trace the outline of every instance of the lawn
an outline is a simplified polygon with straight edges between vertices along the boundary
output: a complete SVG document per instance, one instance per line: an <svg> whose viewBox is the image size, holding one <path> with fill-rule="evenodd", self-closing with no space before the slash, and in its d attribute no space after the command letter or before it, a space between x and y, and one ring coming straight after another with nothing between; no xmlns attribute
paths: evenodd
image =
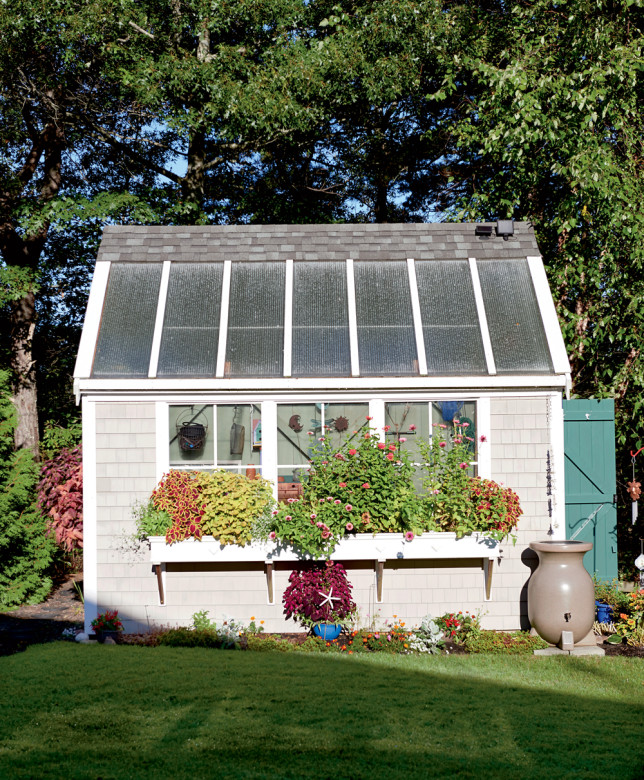
<svg viewBox="0 0 644 780"><path fill-rule="evenodd" d="M494 656L354 656L239 652L196 649L91 646L59 643L31 647L25 652L0 659L0 778L200 778L225 776L233 778L435 778L446 777L497 778L639 778L643 776L644 660L617 658L549 658Z"/></svg>

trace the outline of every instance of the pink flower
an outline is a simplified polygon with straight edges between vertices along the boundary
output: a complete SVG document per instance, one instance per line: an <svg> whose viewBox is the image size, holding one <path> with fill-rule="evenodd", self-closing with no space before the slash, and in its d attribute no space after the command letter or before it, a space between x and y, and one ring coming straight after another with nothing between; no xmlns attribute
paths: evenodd
<svg viewBox="0 0 644 780"><path fill-rule="evenodd" d="M391 453L387 453L385 457L390 461L394 460L394 455Z"/></svg>
<svg viewBox="0 0 644 780"><path fill-rule="evenodd" d="M439 445L441 448L445 448L446 446L446 442L442 441L439 444Z"/></svg>
<svg viewBox="0 0 644 780"><path fill-rule="evenodd" d="M335 501L334 499L334 504L338 505L341 504L341 500L337 499Z"/></svg>
<svg viewBox="0 0 644 780"><path fill-rule="evenodd" d="M322 442L325 441L325 437L323 436L318 438L318 441Z"/></svg>
<svg viewBox="0 0 644 780"><path fill-rule="evenodd" d="M272 515L275 516L278 514L278 510L273 510Z"/></svg>
<svg viewBox="0 0 644 780"><path fill-rule="evenodd" d="M365 482L360 486L365 489L370 489L370 484Z"/></svg>
<svg viewBox="0 0 644 780"><path fill-rule="evenodd" d="M325 502L326 501L322 498L319 499L319 504L324 504Z"/></svg>
<svg viewBox="0 0 644 780"><path fill-rule="evenodd" d="M310 516L311 519L315 520L317 518L317 514L313 513Z"/></svg>
<svg viewBox="0 0 644 780"><path fill-rule="evenodd" d="M325 528L325 524L320 521L319 520L316 524L317 527L320 528Z"/></svg>
<svg viewBox="0 0 644 780"><path fill-rule="evenodd" d="M352 523L351 522L347 522L345 526L347 531L352 531L354 527Z"/></svg>
<svg viewBox="0 0 644 780"><path fill-rule="evenodd" d="M409 427L410 432L411 431L415 431L417 427L415 424L411 424Z"/></svg>
<svg viewBox="0 0 644 780"><path fill-rule="evenodd" d="M329 496L326 499L327 502L332 502L334 500L333 497Z"/></svg>
<svg viewBox="0 0 644 780"><path fill-rule="evenodd" d="M340 482L339 485L339 487L344 488L347 486L347 483L343 482Z"/></svg>
<svg viewBox="0 0 644 780"><path fill-rule="evenodd" d="M441 423L440 425L439 423L439 427L443 429L447 429L447 425L443 423Z"/></svg>
<svg viewBox="0 0 644 780"><path fill-rule="evenodd" d="M469 427L469 423L467 422L463 422L462 425L463 428L465 428Z"/></svg>
<svg viewBox="0 0 644 780"><path fill-rule="evenodd" d="M371 437L372 436L368 433L364 435L365 440L366 439L370 439Z"/></svg>
<svg viewBox="0 0 644 780"><path fill-rule="evenodd" d="M466 469L468 466L468 464L464 462L461 462L459 465L460 468L462 469Z"/></svg>
<svg viewBox="0 0 644 780"><path fill-rule="evenodd" d="M380 442L377 445L378 449L383 450L384 450L386 445L384 443Z"/></svg>
<svg viewBox="0 0 644 780"><path fill-rule="evenodd" d="M351 504L346 504L345 506L345 510L351 512L353 508Z"/></svg>
<svg viewBox="0 0 644 780"><path fill-rule="evenodd" d="M276 533L275 531L271 531L268 536L269 540L275 540L276 538Z"/></svg>
<svg viewBox="0 0 644 780"><path fill-rule="evenodd" d="M371 416L366 416L366 420L369 421L370 421L374 418Z"/></svg>
<svg viewBox="0 0 644 780"><path fill-rule="evenodd" d="M479 439L480 442L483 443L487 441L487 437L485 435L481 435Z"/></svg>
<svg viewBox="0 0 644 780"><path fill-rule="evenodd" d="M355 456L357 454L357 450L355 449L350 449L349 451L349 455Z"/></svg>
<svg viewBox="0 0 644 780"><path fill-rule="evenodd" d="M307 431L307 435L312 436L314 435L314 432L312 431Z"/></svg>
<svg viewBox="0 0 644 780"><path fill-rule="evenodd" d="M395 451L396 447L396 445L394 444L390 444L388 448L391 452Z"/></svg>
<svg viewBox="0 0 644 780"><path fill-rule="evenodd" d="M400 443L405 443L407 441L406 437L400 437L399 440Z"/></svg>
<svg viewBox="0 0 644 780"><path fill-rule="evenodd" d="M404 535L405 540L409 542L413 540L414 538L414 533L411 531L407 531Z"/></svg>
<svg viewBox="0 0 644 780"><path fill-rule="evenodd" d="M321 535L323 539L325 539L329 538L331 534L330 533L329 531L323 531Z"/></svg>
<svg viewBox="0 0 644 780"><path fill-rule="evenodd" d="M290 521L292 520L292 516L288 515L285 518L286 521Z"/></svg>
<svg viewBox="0 0 644 780"><path fill-rule="evenodd" d="M390 426L389 425L385 425L387 426L383 426L385 427L383 428L384 432L388 432L390 430Z"/></svg>
<svg viewBox="0 0 644 780"><path fill-rule="evenodd" d="M291 504L297 501L293 498L288 498L287 501L287 503Z"/></svg>

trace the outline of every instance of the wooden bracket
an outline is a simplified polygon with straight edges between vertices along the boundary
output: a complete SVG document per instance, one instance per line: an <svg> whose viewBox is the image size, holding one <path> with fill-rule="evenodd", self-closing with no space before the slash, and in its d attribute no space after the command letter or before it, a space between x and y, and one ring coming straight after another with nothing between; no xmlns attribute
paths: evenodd
<svg viewBox="0 0 644 780"><path fill-rule="evenodd" d="M376 599L377 603L382 603L383 585L384 566L385 560L377 560L376 563L376 584L377 588L376 593Z"/></svg>
<svg viewBox="0 0 644 780"><path fill-rule="evenodd" d="M157 563L153 565L156 572L157 583L159 595L160 604L163 605L165 604L165 599L163 579L163 564Z"/></svg>
<svg viewBox="0 0 644 780"><path fill-rule="evenodd" d="M269 604L274 604L273 568L274 564L270 562L266 562L265 565L266 581L267 583L268 601Z"/></svg>
<svg viewBox="0 0 644 780"><path fill-rule="evenodd" d="M489 558L483 558L483 565L485 580L485 600L489 601L491 597L491 590L493 567L493 559Z"/></svg>

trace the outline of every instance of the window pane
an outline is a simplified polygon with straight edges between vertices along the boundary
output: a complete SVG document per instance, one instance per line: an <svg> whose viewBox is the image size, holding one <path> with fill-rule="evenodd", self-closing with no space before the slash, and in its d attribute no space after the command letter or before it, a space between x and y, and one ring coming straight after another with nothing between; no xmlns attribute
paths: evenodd
<svg viewBox="0 0 644 780"><path fill-rule="evenodd" d="M325 435L333 448L339 448L345 441L349 441L360 435L360 431L370 423L366 419L369 414L369 403L354 404L332 403L324 403L323 408L323 420Z"/></svg>
<svg viewBox="0 0 644 780"><path fill-rule="evenodd" d="M172 263L171 268L157 374L161 376L211 377L215 374L218 343L223 263L208 263L188 264Z"/></svg>
<svg viewBox="0 0 644 780"><path fill-rule="evenodd" d="M217 456L216 463L218 467L227 468L244 473L246 467L250 465L255 466L258 474L261 461L261 420L260 407L253 404L241 404L239 405L217 405Z"/></svg>
<svg viewBox="0 0 644 780"><path fill-rule="evenodd" d="M214 442L213 409L212 405L195 404L197 405L169 406L170 440L170 456L169 461L171 466L185 466L189 464L197 465L201 464L208 465L214 465Z"/></svg>
<svg viewBox="0 0 644 780"><path fill-rule="evenodd" d="M553 369L543 325L530 275L528 263L525 259L511 260L478 260L477 264L496 366L497 373L551 373Z"/></svg>
<svg viewBox="0 0 644 780"><path fill-rule="evenodd" d="M415 265L428 371L429 375L478 375L487 373L487 368L468 261L416 261Z"/></svg>
<svg viewBox="0 0 644 780"><path fill-rule="evenodd" d="M422 439L426 441L430 438L429 406L428 402L412 402L408 403L386 403L385 408L386 425L390 427L386 434L386 441L399 441L402 449L408 452L413 462L420 462L421 458L418 442Z"/></svg>
<svg viewBox="0 0 644 780"><path fill-rule="evenodd" d="M277 408L278 465L286 467L308 464L312 448L322 434L322 419L321 404L279 404ZM308 435L310 430L313 435Z"/></svg>
<svg viewBox="0 0 644 780"><path fill-rule="evenodd" d="M294 267L292 357L292 376L349 376L351 372L347 295L346 262L295 262Z"/></svg>
<svg viewBox="0 0 644 780"><path fill-rule="evenodd" d="M432 403L432 423L435 425L447 425L446 433L453 432L454 420L458 420L463 427L463 433L474 441L468 443L468 448L474 457L476 453L477 425L476 416L476 403L473 401L440 401Z"/></svg>
<svg viewBox="0 0 644 780"><path fill-rule="evenodd" d="M357 324L361 375L374 376L405 376L418 374L417 354L407 267L406 262L392 261L370 262L354 262Z"/></svg>
<svg viewBox="0 0 644 780"><path fill-rule="evenodd" d="M124 263L111 266L93 368L93 377L147 377L151 352L162 268L162 264L145 264Z"/></svg>
<svg viewBox="0 0 644 780"><path fill-rule="evenodd" d="M236 262L232 265L225 376L279 377L283 375L283 344L285 277L285 263Z"/></svg>

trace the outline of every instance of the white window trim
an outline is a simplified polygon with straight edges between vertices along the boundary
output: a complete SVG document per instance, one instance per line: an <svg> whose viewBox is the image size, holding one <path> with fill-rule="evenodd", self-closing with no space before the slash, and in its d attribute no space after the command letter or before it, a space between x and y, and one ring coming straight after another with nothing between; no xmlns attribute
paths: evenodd
<svg viewBox="0 0 644 780"><path fill-rule="evenodd" d="M554 370L558 374L570 375L571 370L554 303L544 266L541 257L528 256L527 260L545 332Z"/></svg>
<svg viewBox="0 0 644 780"><path fill-rule="evenodd" d="M95 268L85 315L74 372L74 378L86 378L90 377L100 325L111 265L110 261L97 261Z"/></svg>

